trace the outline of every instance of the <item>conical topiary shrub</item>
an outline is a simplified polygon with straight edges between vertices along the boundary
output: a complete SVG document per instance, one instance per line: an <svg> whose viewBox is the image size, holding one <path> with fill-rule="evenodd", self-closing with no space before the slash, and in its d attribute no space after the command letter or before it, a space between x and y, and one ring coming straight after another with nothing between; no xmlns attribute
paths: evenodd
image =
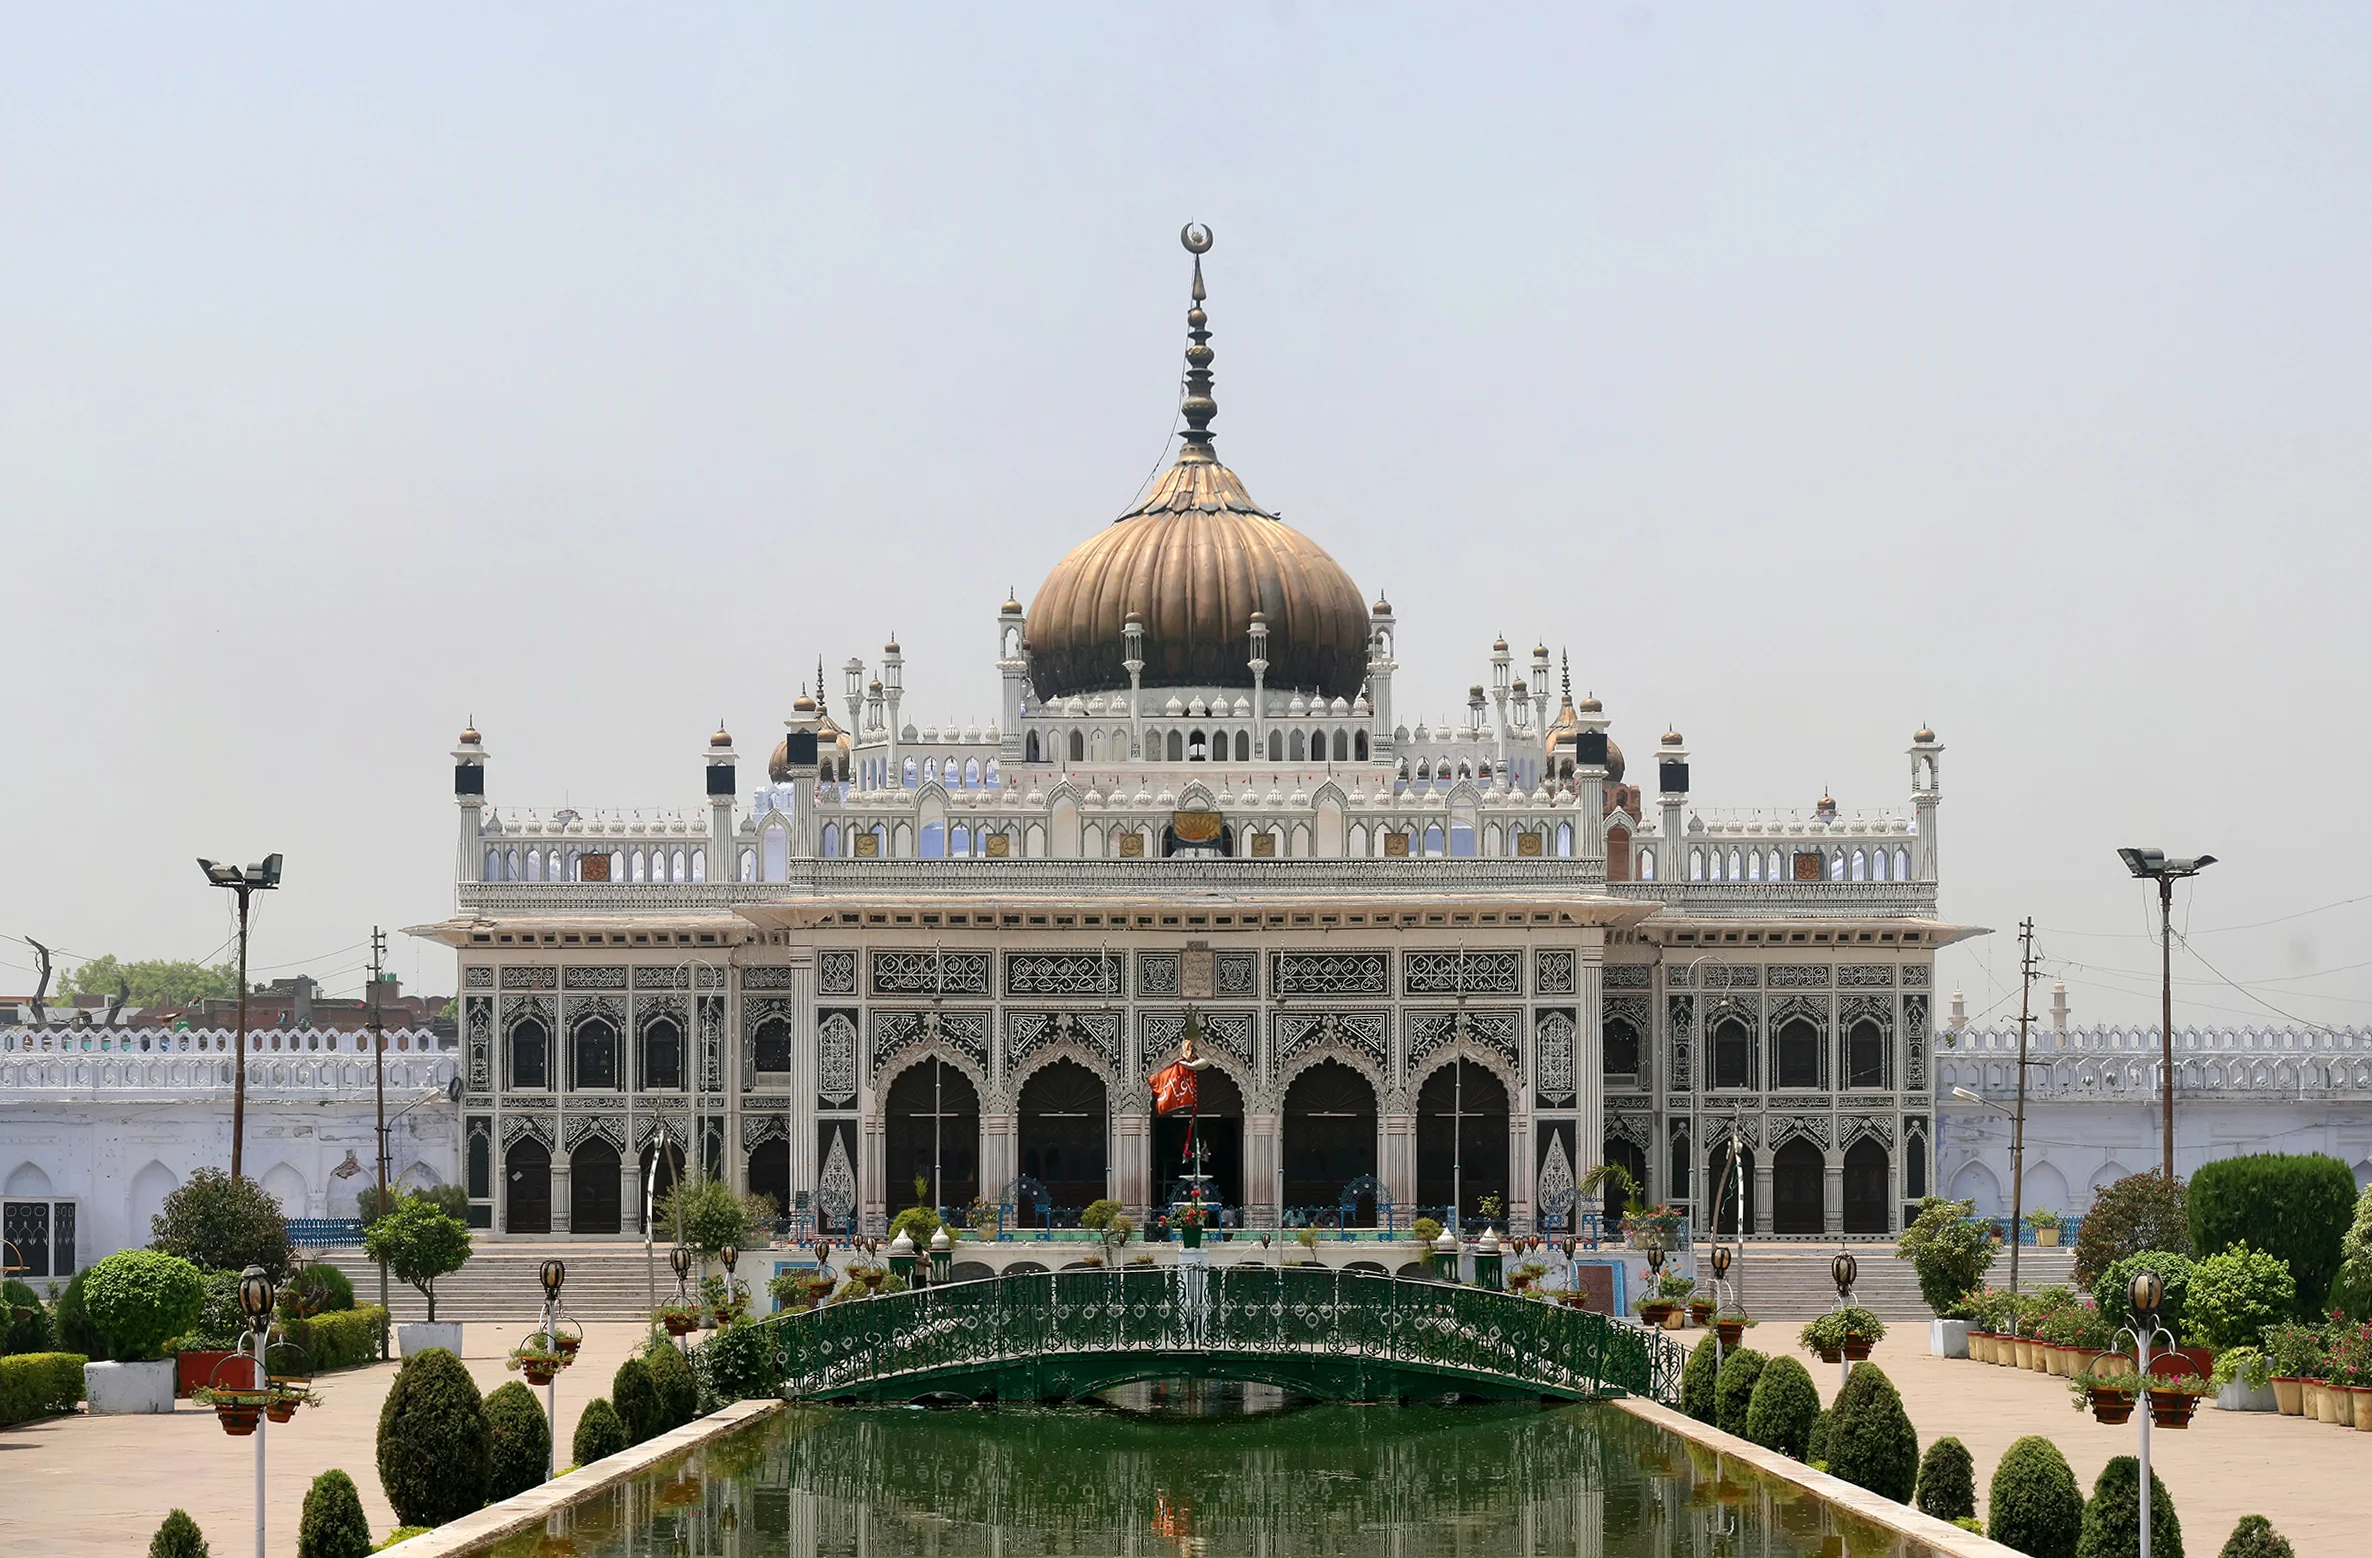
<svg viewBox="0 0 2372 1558"><path fill-rule="evenodd" d="M1804 1460L1809 1465L1817 1464L1825 1466L1830 1452L1834 1421L1833 1409L1822 1409L1815 1418L1809 1432Z"/></svg>
<svg viewBox="0 0 2372 1558"><path fill-rule="evenodd" d="M298 1547L299 1558L368 1558L373 1546L368 1522L352 1479L343 1470L333 1469L321 1473L311 1485L305 1499L300 1520Z"/></svg>
<svg viewBox="0 0 2372 1558"><path fill-rule="evenodd" d="M2250 1514L2240 1520L2220 1552L2219 1558L2294 1558L2293 1546L2276 1531L2267 1518L2261 1515Z"/></svg>
<svg viewBox="0 0 2372 1558"><path fill-rule="evenodd" d="M1718 1338L1708 1331L1690 1353L1682 1372L1680 1409L1691 1418L1709 1424L1716 1422L1716 1393Z"/></svg>
<svg viewBox="0 0 2372 1558"><path fill-rule="evenodd" d="M663 1431L662 1410L657 1391L644 1361L638 1357L630 1357L620 1364L613 1377L611 1399L632 1444L639 1444Z"/></svg>
<svg viewBox="0 0 2372 1558"><path fill-rule="evenodd" d="M1781 1355L1767 1361L1754 1385L1745 1419L1745 1437L1755 1443L1801 1460L1808 1458L1813 1424L1821 1412L1816 1387L1806 1367L1792 1356Z"/></svg>
<svg viewBox="0 0 2372 1558"><path fill-rule="evenodd" d="M1879 1368L1867 1362L1855 1365L1835 1404L1828 1459L1830 1474L1897 1502L1908 1503L1915 1489L1919 1457L1916 1433L1891 1382Z"/></svg>
<svg viewBox="0 0 2372 1558"><path fill-rule="evenodd" d="M505 1499L545 1482L552 1444L549 1426L541 1403L524 1384L511 1380L486 1397L485 1408L491 1439L490 1474L486 1496L490 1502Z"/></svg>
<svg viewBox="0 0 2372 1558"><path fill-rule="evenodd" d="M149 1558L210 1558L208 1546L194 1520L181 1508L171 1509L152 1538L149 1549Z"/></svg>
<svg viewBox="0 0 2372 1558"><path fill-rule="evenodd" d="M1740 1347L1730 1351L1719 1371L1716 1383L1716 1426L1725 1432L1745 1436L1746 1418L1754 1388L1768 1360L1766 1355L1752 1348Z"/></svg>
<svg viewBox="0 0 2372 1558"><path fill-rule="evenodd" d="M580 1468L624 1451L632 1442L625 1424L606 1398L595 1397L581 1412L572 1441L573 1460Z"/></svg>
<svg viewBox="0 0 2372 1558"><path fill-rule="evenodd" d="M2049 1438L2029 1435L2010 1445L1995 1469L1989 1491L1986 1535L2033 1558L2074 1558L2084 1521L2084 1499L2065 1457Z"/></svg>
<svg viewBox="0 0 2372 1558"><path fill-rule="evenodd" d="M2139 1548L2139 1463L2133 1456L2119 1456L2109 1461L2100 1475L2082 1517L2075 1558L2136 1558ZM2151 1517L2150 1558L2183 1558L2182 1536L2172 1500L2154 1471L2151 1477Z"/></svg>
<svg viewBox="0 0 2372 1558"><path fill-rule="evenodd" d="M1914 1503L1918 1510L1948 1522L1976 1516L1972 1456L1959 1439L1947 1436L1931 1445L1920 1462Z"/></svg>
<svg viewBox="0 0 2372 1558"><path fill-rule="evenodd" d="M676 1349L663 1342L646 1350L644 1364L658 1398L660 1427L655 1431L664 1432L691 1422L698 1414L698 1384L687 1358Z"/></svg>
<svg viewBox="0 0 2372 1558"><path fill-rule="evenodd" d="M430 1348L404 1361L383 1404L377 1435L377 1467L384 1492L402 1525L434 1527L483 1507L491 1468L491 1436L483 1401L476 1385L458 1358L445 1348Z"/></svg>

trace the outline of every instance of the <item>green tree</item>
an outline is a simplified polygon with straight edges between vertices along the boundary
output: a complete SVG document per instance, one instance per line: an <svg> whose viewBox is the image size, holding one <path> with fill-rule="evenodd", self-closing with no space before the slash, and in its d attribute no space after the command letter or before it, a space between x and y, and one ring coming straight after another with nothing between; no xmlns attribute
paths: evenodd
<svg viewBox="0 0 2372 1558"><path fill-rule="evenodd" d="M210 1558L210 1550L198 1526L184 1510L177 1507L170 1510L152 1538L148 1551L150 1558Z"/></svg>
<svg viewBox="0 0 2372 1558"><path fill-rule="evenodd" d="M2208 1346L2218 1349L2257 1345L2265 1326L2295 1315L2297 1287L2289 1267L2274 1256L2241 1244L2198 1261L2192 1271L2186 1317L2187 1330Z"/></svg>
<svg viewBox="0 0 2372 1558"><path fill-rule="evenodd" d="M711 1259L727 1246L746 1247L761 1213L751 1198L737 1195L725 1181L702 1176L678 1180L657 1202L655 1212L658 1221L671 1230L676 1241Z"/></svg>
<svg viewBox="0 0 2372 1558"><path fill-rule="evenodd" d="M2351 1224L2342 1241L2342 1277L2353 1288L2372 1290L2372 1185L2367 1185L2357 1198Z"/></svg>
<svg viewBox="0 0 2372 1558"><path fill-rule="evenodd" d="M1720 1348L1717 1336L1708 1330L1691 1352L1683 1368L1681 1384L1681 1409L1687 1416L1708 1424L1716 1422L1716 1390Z"/></svg>
<svg viewBox="0 0 2372 1558"><path fill-rule="evenodd" d="M1745 1437L1755 1443L1802 1460L1808 1459L1812 1429L1820 1411L1818 1394L1808 1370L1792 1356L1780 1355L1767 1361L1753 1387L1745 1419Z"/></svg>
<svg viewBox="0 0 2372 1558"><path fill-rule="evenodd" d="M234 1178L218 1167L194 1169L187 1181L166 1196L151 1224L151 1247L186 1260L204 1270L242 1270L251 1265L260 1267L276 1283L284 1281L298 1268L299 1259L278 1201L249 1178Z"/></svg>
<svg viewBox="0 0 2372 1558"><path fill-rule="evenodd" d="M52 1338L52 1318L37 1293L27 1284L12 1279L0 1283L0 1355L49 1351Z"/></svg>
<svg viewBox="0 0 2372 1558"><path fill-rule="evenodd" d="M185 1260L151 1250L125 1250L109 1256L90 1268L82 1299L93 1325L106 1339L112 1356L126 1361L158 1357L166 1343L185 1332L197 1319L205 1300L204 1282L197 1268Z"/></svg>
<svg viewBox="0 0 2372 1558"><path fill-rule="evenodd" d="M2266 1153L2218 1159L2201 1166L2190 1183L2186 1212L2193 1251L2209 1257L2245 1242L2286 1264L2295 1282L2294 1314L2299 1320L2319 1320L2318 1307L2339 1268L2358 1192L2349 1165L2327 1155Z"/></svg>
<svg viewBox="0 0 2372 1558"><path fill-rule="evenodd" d="M2252 1514L2242 1517L2219 1553L2219 1558L2294 1558L2294 1550L2288 1540L2280 1535L2265 1516Z"/></svg>
<svg viewBox="0 0 2372 1558"><path fill-rule="evenodd" d="M384 1262L395 1277L415 1287L426 1298L428 1322L435 1322L435 1281L461 1268L471 1256L471 1242L466 1224L442 1211L431 1199L415 1196L406 1199L394 1212L374 1223L365 1235L365 1251L372 1260Z"/></svg>
<svg viewBox="0 0 2372 1558"><path fill-rule="evenodd" d="M1875 1364L1863 1363L1855 1365L1836 1399L1828 1459L1830 1474L1887 1498L1907 1504L1915 1489L1919 1458L1918 1438L1893 1384Z"/></svg>
<svg viewBox="0 0 2372 1558"><path fill-rule="evenodd" d="M581 1411L572 1442L573 1459L580 1468L622 1452L633 1442L625 1423L606 1398L596 1397Z"/></svg>
<svg viewBox="0 0 2372 1558"><path fill-rule="evenodd" d="M1930 1195L1920 1202L1918 1215L1897 1243L1896 1258L1912 1261L1923 1299L1937 1315L1980 1286L1996 1255L1983 1227L1974 1221L1974 1200L1955 1201Z"/></svg>
<svg viewBox="0 0 2372 1558"><path fill-rule="evenodd" d="M377 1468L385 1495L402 1524L434 1527L483 1507L491 1471L491 1432L482 1396L462 1362L445 1348L430 1348L404 1360L383 1403L377 1430Z"/></svg>
<svg viewBox="0 0 2372 1558"><path fill-rule="evenodd" d="M1990 1487L1986 1523L1987 1536L2033 1558L2074 1558L2084 1521L2084 1497L2064 1456L2048 1438L2029 1435L2012 1443L1996 1467Z"/></svg>
<svg viewBox="0 0 2372 1558"><path fill-rule="evenodd" d="M121 986L128 986L127 1003L136 1006L192 1006L203 1000L232 998L238 993L236 964L223 964L210 967L187 961L149 960L121 963L112 953L86 961L60 978L60 997L115 995Z"/></svg>
<svg viewBox="0 0 2372 1558"><path fill-rule="evenodd" d="M1963 1442L1954 1437L1945 1437L1932 1444L1920 1462L1914 1504L1920 1511L1948 1522L1976 1516L1973 1459Z"/></svg>
<svg viewBox="0 0 2372 1558"><path fill-rule="evenodd" d="M1744 1437L1746 1431L1746 1419L1755 1386L1768 1360L1766 1355L1755 1349L1742 1346L1729 1351L1718 1372L1715 1391L1715 1423L1721 1430Z"/></svg>
<svg viewBox="0 0 2372 1558"><path fill-rule="evenodd" d="M2075 1285L2097 1291L2101 1274L2110 1264L2148 1249L2188 1255L2194 1251L2187 1209L2187 1186L2179 1179L2169 1180L2155 1171L2123 1177L2102 1188L2082 1220L2073 1262Z"/></svg>
<svg viewBox="0 0 2372 1558"><path fill-rule="evenodd" d="M486 1397L485 1408L491 1440L490 1473L487 1497L490 1502L505 1499L545 1482L551 1447L551 1431L541 1404L525 1384L511 1380Z"/></svg>
<svg viewBox="0 0 2372 1558"><path fill-rule="evenodd" d="M2155 1249L2137 1252L2112 1263L2100 1275L2095 1294L2101 1312L2112 1326L2129 1326L2137 1323L2129 1302L2132 1279L2144 1269L2157 1273L2164 1283L2159 1324L2179 1339L2185 1333L2195 1263L2187 1255Z"/></svg>
<svg viewBox="0 0 2372 1558"><path fill-rule="evenodd" d="M342 1470L330 1469L318 1475L309 1488L301 1509L297 1558L368 1558L373 1546L368 1523L354 1480Z"/></svg>
<svg viewBox="0 0 2372 1558"><path fill-rule="evenodd" d="M2139 1552L2139 1463L2133 1456L2111 1458L2100 1474L2082 1517L2075 1558L2133 1558ZM2153 1472L2150 1481L2151 1540L2149 1558L2183 1558L2183 1543L2176 1511L2161 1479Z"/></svg>

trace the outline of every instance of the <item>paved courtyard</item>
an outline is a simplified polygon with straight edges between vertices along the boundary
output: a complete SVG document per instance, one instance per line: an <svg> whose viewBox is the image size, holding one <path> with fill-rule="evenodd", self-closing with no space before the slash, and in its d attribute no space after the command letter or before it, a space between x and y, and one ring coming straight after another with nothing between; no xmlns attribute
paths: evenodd
<svg viewBox="0 0 2372 1558"><path fill-rule="evenodd" d="M56 1558L141 1553L166 1512L177 1505L190 1511L218 1556L252 1552L253 1441L224 1434L213 1411L183 1400L171 1416L62 1417L0 1430L0 1552ZM383 1539L396 1520L381 1491L375 1463L376 1423L396 1365L382 1364L319 1376L314 1383L322 1404L301 1410L292 1424L266 1429L270 1552L293 1552L301 1503L314 1476L333 1467L346 1470L357 1486L375 1538ZM559 1463L566 1467L577 1417L588 1399L608 1394L611 1375L645 1334L639 1324L588 1324L578 1364L558 1377ZM465 1361L483 1391L524 1377L506 1370L504 1359L532 1321L470 1323L465 1329Z"/></svg>
<svg viewBox="0 0 2372 1558"><path fill-rule="evenodd" d="M2353 1558L2362 1541L2361 1491L2372 1477L2372 1434L2273 1414L2222 1412L2204 1403L2187 1430L2152 1432L2153 1466L2174 1502L2191 1558L2213 1558L2242 1514L2263 1513L2291 1540L2301 1558ZM1872 1355L1899 1389L1923 1447L1946 1434L1960 1438L1974 1457L1981 1518L1993 1468L2012 1441L2029 1434L2041 1433L2059 1444L2087 1494L2108 1459L2137 1449L2137 1428L2105 1426L2073 1408L2061 1378L1966 1360L1944 1360L1928 1355L1926 1325L1895 1326ZM1821 1387L1824 1405L1834 1399L1839 1369L1797 1352ZM1770 1349L1793 1346L1795 1324L1768 1326Z"/></svg>

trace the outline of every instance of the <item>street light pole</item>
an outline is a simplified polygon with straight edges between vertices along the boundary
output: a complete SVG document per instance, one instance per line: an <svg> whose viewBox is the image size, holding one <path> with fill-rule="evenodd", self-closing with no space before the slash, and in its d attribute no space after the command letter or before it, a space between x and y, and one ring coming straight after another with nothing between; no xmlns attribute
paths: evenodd
<svg viewBox="0 0 2372 1558"><path fill-rule="evenodd" d="M249 1325L254 1345L254 1373L252 1389L268 1393L267 1340L276 1297L273 1283L260 1267L250 1266L242 1272L238 1294L240 1308ZM269 1412L258 1413L255 1430L254 1485L254 1529L256 1558L267 1558L266 1510L266 1446Z"/></svg>
<svg viewBox="0 0 2372 1558"><path fill-rule="evenodd" d="M373 1072L377 1127L377 1184L373 1220L388 1215L388 1136L384 1086L384 1036L380 1005L385 939L382 931L374 926L368 1007L369 1022L374 1060ZM385 1259L379 1260L380 1354L383 1361L388 1356L389 1272Z"/></svg>
<svg viewBox="0 0 2372 1558"><path fill-rule="evenodd" d="M2013 1204L2010 1230L2010 1291L2015 1295L2019 1290L2020 1248L2023 1210L2022 1201L2023 1129L2027 1085L2028 1047L2031 1018L2030 999L2035 960L2033 953L2033 921L2029 916L2021 925L2021 1001L2017 1079L2017 1103L2013 1127Z"/></svg>
<svg viewBox="0 0 2372 1558"><path fill-rule="evenodd" d="M253 892L276 889L281 880L282 856L277 852L246 868L221 864L199 857L198 861L210 884L232 891L236 896L238 928L237 1024L230 1173L234 1180L242 1178L246 1057L248 1045L247 1022L250 901Z"/></svg>
<svg viewBox="0 0 2372 1558"><path fill-rule="evenodd" d="M2157 882L2161 913L2162 981L2162 1056L2161 1089L2162 1174L2170 1184L2175 1176L2175 1145L2173 1109L2174 1065L2171 984L2171 907L2174 882L2195 876L2218 858L2207 854L2192 858L2169 858L2162 849L2122 848L2117 851L2133 877Z"/></svg>

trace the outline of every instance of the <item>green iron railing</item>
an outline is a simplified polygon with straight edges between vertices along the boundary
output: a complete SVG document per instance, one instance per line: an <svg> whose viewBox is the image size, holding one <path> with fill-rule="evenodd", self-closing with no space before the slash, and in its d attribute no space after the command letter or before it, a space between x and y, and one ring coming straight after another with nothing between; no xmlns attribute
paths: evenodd
<svg viewBox="0 0 2372 1558"><path fill-rule="evenodd" d="M1682 1350L1657 1331L1533 1299L1444 1283L1314 1268L1182 1267L1061 1271L998 1277L828 1305L721 1332L695 1352L695 1363L716 1398L774 1395L797 1399L907 1399L939 1393L1006 1399L1070 1399L1126 1380L1178 1375L1267 1381L1331 1399L1376 1399L1459 1393L1587 1399L1629 1394L1675 1400Z"/></svg>

